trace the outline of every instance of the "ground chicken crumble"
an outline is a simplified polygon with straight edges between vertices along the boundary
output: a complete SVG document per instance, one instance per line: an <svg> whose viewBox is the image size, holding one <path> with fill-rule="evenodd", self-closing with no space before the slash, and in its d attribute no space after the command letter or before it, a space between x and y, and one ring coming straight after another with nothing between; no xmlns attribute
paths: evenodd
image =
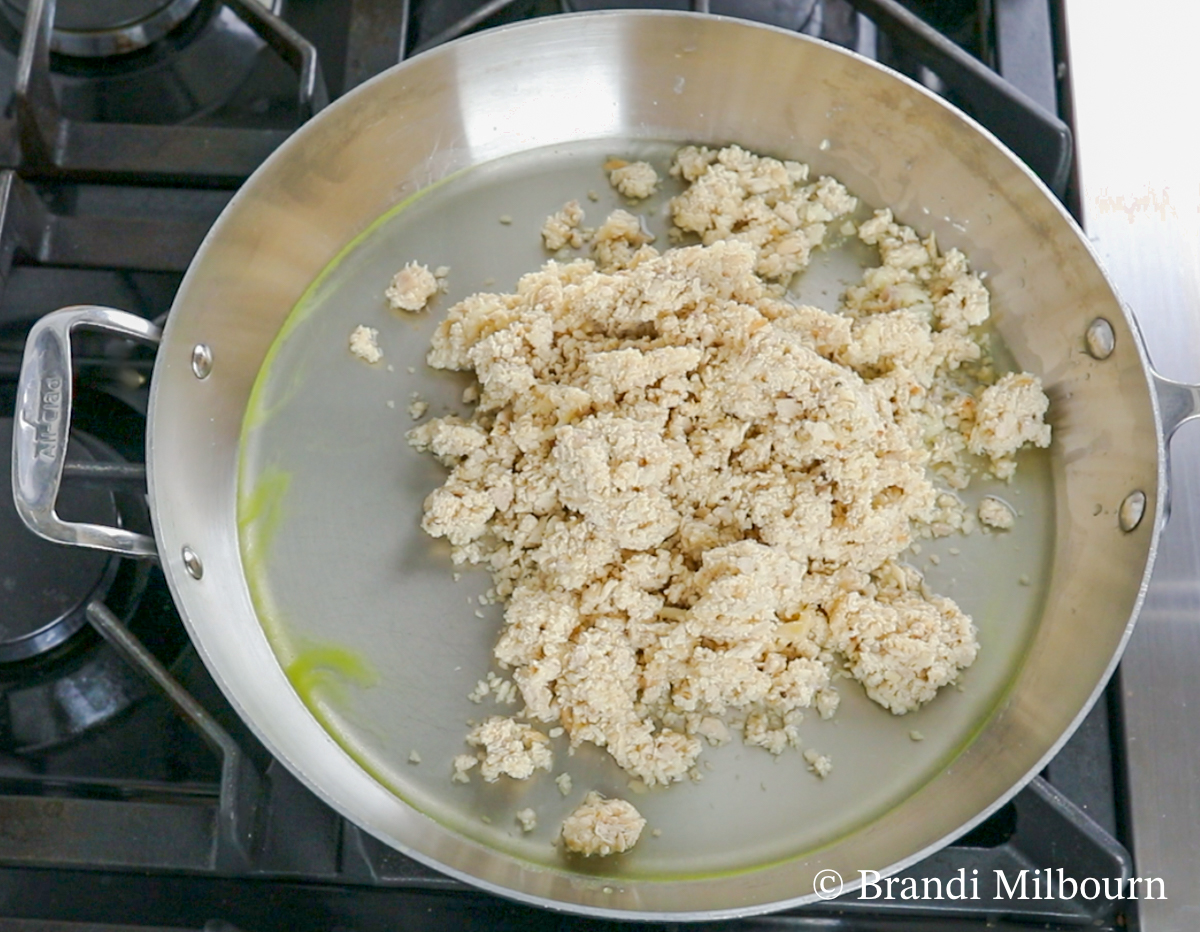
<svg viewBox="0 0 1200 932"><path fill-rule="evenodd" d="M383 357L383 353L378 344L378 330L364 325L358 325L352 332L349 339L349 348L352 354L369 364L378 363Z"/></svg>
<svg viewBox="0 0 1200 932"><path fill-rule="evenodd" d="M466 737L467 744L482 749L481 774L486 782L495 782L502 774L516 779L525 779L532 775L536 769L550 770L553 762L553 755L549 745L551 739L537 730L510 717L492 716L472 730Z"/></svg>
<svg viewBox="0 0 1200 932"><path fill-rule="evenodd" d="M585 235L580 226L585 218L585 214L578 201L573 200L568 202L557 212L549 216L543 224L541 236L546 249L553 252L563 248L579 249L584 245Z"/></svg>
<svg viewBox="0 0 1200 932"><path fill-rule="evenodd" d="M985 496L980 502L978 509L978 514L980 522L990 527L1001 530L1011 529L1014 525L1016 516L1008 504L993 496Z"/></svg>
<svg viewBox="0 0 1200 932"><path fill-rule="evenodd" d="M561 834L565 847L570 851L587 856L605 856L623 852L632 848L640 836L646 821L632 804L622 799L606 799L597 792L593 791L588 793L583 802L562 824Z"/></svg>
<svg viewBox="0 0 1200 932"><path fill-rule="evenodd" d="M608 172L611 184L624 196L632 200L640 200L651 196L656 190L660 179L653 166L644 161L630 163L620 159L613 159L606 163L605 168Z"/></svg>
<svg viewBox="0 0 1200 932"><path fill-rule="evenodd" d="M851 213L858 203L837 180L825 176L810 183L808 167L802 163L761 157L733 145L719 150L687 146L677 153L670 173L690 183L686 191L670 203L676 229L697 234L705 245L726 241L746 242L754 247L756 274L769 281L785 283L797 272L807 266L811 250L825 239L828 224Z"/></svg>
<svg viewBox="0 0 1200 932"><path fill-rule="evenodd" d="M703 739L716 746L730 740L728 721L748 743L778 754L799 744L796 726L806 708L830 718L839 700L831 680L842 666L881 705L899 715L919 708L975 660L975 626L952 600L934 594L901 556L916 538L970 531L975 520L953 491L967 487L977 457L1000 479L1012 478L1018 448L1048 445L1047 400L1036 377L1022 372L995 378L978 327L989 317L988 292L958 250L942 251L882 210L856 228L860 239L879 248L881 263L845 292L839 314L790 303L781 290L835 225L845 234L856 202L835 179L808 180L808 167L728 149L686 147L670 170L689 185L670 205L677 240L693 234L701 243L658 252L636 216L617 210L595 231L583 231L579 202L570 202L542 228L547 249L591 245L594 259L552 263L522 278L513 294L475 294L452 307L433 338L430 366L474 372L480 388L473 416L438 418L409 431L410 443L437 456L452 472L425 502L425 531L451 542L454 561L488 566L507 611L495 656L520 691L523 719L563 726L573 748L587 741L606 748L621 767L646 785L667 784L694 772ZM530 726L496 715L470 734L485 779L522 778L552 765L547 736ZM830 759L809 749L804 759L818 776L830 773ZM471 764L456 758L455 779L466 781Z"/></svg>
<svg viewBox="0 0 1200 932"><path fill-rule="evenodd" d="M515 812L515 819L520 825L523 832L528 833L534 831L537 825L537 815L535 810L531 808L525 808Z"/></svg>
<svg viewBox="0 0 1200 932"><path fill-rule="evenodd" d="M435 271L444 273L440 276L423 265L411 261L402 269L396 273L384 295L393 309L410 312L418 312L423 310L429 301L442 287L442 283L448 271L444 266Z"/></svg>

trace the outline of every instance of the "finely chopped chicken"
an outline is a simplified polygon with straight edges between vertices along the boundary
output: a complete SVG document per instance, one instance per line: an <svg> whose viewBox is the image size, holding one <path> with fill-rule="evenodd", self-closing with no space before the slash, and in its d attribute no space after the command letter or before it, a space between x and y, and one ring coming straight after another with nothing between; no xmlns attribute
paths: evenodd
<svg viewBox="0 0 1200 932"><path fill-rule="evenodd" d="M606 799L593 790L586 797L582 804L563 822L561 832L565 847L570 851L588 856L604 856L626 851L636 843L645 825L646 821L632 804L620 799Z"/></svg>
<svg viewBox="0 0 1200 932"><path fill-rule="evenodd" d="M543 242L547 250L554 251L567 247L577 249L584 244L584 234L580 226L586 216L577 199L568 202L557 212L547 218L543 225L542 232Z"/></svg>
<svg viewBox="0 0 1200 932"><path fill-rule="evenodd" d="M551 770L553 758L549 745L549 738L526 724L520 723L509 717L492 716L469 733L466 739L468 744L482 748L484 752L481 769L482 777L489 782L495 782L502 774L517 779L524 779L532 775L535 769Z"/></svg>
<svg viewBox="0 0 1200 932"><path fill-rule="evenodd" d="M978 508L978 514L980 522L987 526L1001 530L1007 530L1013 528L1015 521L1015 515L1011 508L1004 502L992 496L985 496L980 502Z"/></svg>
<svg viewBox="0 0 1200 932"><path fill-rule="evenodd" d="M426 266L410 261L406 266L396 273L384 295L393 309L408 312L418 312L424 310L429 300L443 288L448 269L442 266L431 272Z"/></svg>
<svg viewBox="0 0 1200 932"><path fill-rule="evenodd" d="M687 147L670 170L689 185L670 205L678 237L695 234L701 242L657 252L634 217L619 210L592 234L595 260L552 262L520 279L513 294L475 294L452 307L433 338L429 365L475 373L480 392L471 418L440 417L410 431L410 443L441 458L451 474L426 500L423 528L451 543L454 562L487 566L506 609L495 658L519 689L525 721L563 726L573 747L592 741L645 785L668 784L694 771L702 740L724 744L732 726L746 742L779 753L798 742L796 725L806 708L828 718L837 708L834 674L843 668L876 702L899 715L919 708L974 661L978 648L974 625L952 600L934 594L901 556L916 538L968 530L975 519L957 496L981 462L1001 479L1011 477L1018 448L1049 443L1045 397L1032 374L994 375L977 328L988 318L988 292L963 255L899 225L885 209L857 227L858 237L879 248L881 262L845 293L837 313L791 303L781 289L835 226L842 229L858 204L834 178L809 179L805 165L757 157L734 146L717 151ZM547 756L511 769L493 761L493 744L477 729L485 776L551 766L540 731L510 719L500 747ZM569 245L583 217L574 203L546 246ZM810 751L807 764L820 776L830 773L830 759ZM459 780L474 765L456 761Z"/></svg>
<svg viewBox="0 0 1200 932"><path fill-rule="evenodd" d="M612 184L623 196L633 200L643 199L653 195L659 182L659 178L653 166L643 160L631 163L619 159L609 161L605 166Z"/></svg>
<svg viewBox="0 0 1200 932"><path fill-rule="evenodd" d="M375 364L383 358L383 353L377 342L378 330L364 325L357 325L349 337L349 348L352 354L368 364Z"/></svg>

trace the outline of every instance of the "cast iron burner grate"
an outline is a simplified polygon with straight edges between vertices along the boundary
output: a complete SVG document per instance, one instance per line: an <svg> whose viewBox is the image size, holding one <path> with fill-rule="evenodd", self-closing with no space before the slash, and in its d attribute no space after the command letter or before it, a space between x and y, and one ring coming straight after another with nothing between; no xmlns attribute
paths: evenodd
<svg viewBox="0 0 1200 932"><path fill-rule="evenodd" d="M24 26L18 33L10 24L11 14L0 17L0 78L11 82L11 105L0 119L0 166L20 168L23 177L236 187L300 123L324 106L329 97L314 46L257 0L202 0L175 26L145 47L99 58L51 54L56 41L54 0L26 0Z"/></svg>
<svg viewBox="0 0 1200 932"><path fill-rule="evenodd" d="M118 662L137 694L102 726L41 748L0 749L0 926L22 929L123 928L286 929L612 929L614 923L565 918L482 894L386 848L323 805L265 752L226 703L187 642L160 571L143 566L144 589L124 607L84 598L86 623L59 648L83 636ZM200 240L235 188L326 96L317 48L338 92L349 89L404 56L487 25L600 4L609 0L366 0L319 4L293 0L286 21L253 0L199 1L184 20L139 49L95 62L54 50L49 0L0 0L28 12L24 36L0 34L0 83L19 60L29 66L12 85L12 104L0 121L0 399L10 410L19 355L27 328L46 310L63 304L108 302L151 318L162 317ZM847 45L892 64L966 108L1024 157L1060 197L1069 185L1070 133L1056 114L1059 82L1051 2L937 4L941 35L893 0L774 0L766 5L777 23ZM1119 706L1111 689L1045 773L975 830L905 873L922 880L1005 876L1063 866L1071 877L1129 878L1131 857L1118 841L1123 799L1114 752ZM842 899L780 915L719 924L740 929L906 930L1050 927L1120 928L1135 918L1130 901L990 898L996 885L979 883L980 900L912 903ZM133 80L179 59L215 23L232 18L275 57L276 73L251 70L231 99L186 115L161 110L146 120L143 102L106 98L97 84L80 96L71 86L107 70ZM121 418L81 426L130 461L141 455L143 424L130 425L127 411L143 412L151 358L121 341L83 340L75 348L80 394L120 400ZM110 471L113 494L139 475L137 463ZM710 0L714 12L749 12L745 0ZM708 10L709 0L663 0L660 4Z"/></svg>
<svg viewBox="0 0 1200 932"><path fill-rule="evenodd" d="M167 625L138 616L144 601L151 606L161 604L164 582L149 564L103 553L49 543L33 535L21 522L8 495L0 506L0 751L30 759L74 741L118 718L150 694L143 677L99 637L87 618L94 605L102 605L123 622L130 623L155 654L171 662L188 642L177 618ZM126 450L140 457L144 433L143 414L93 387L79 392L62 488L56 510L66 520L93 521L148 533L151 524L144 494L144 468L96 437L87 427L117 439ZM0 443L12 445L13 418L0 416ZM11 385L0 384L0 397L6 408L13 404Z"/></svg>

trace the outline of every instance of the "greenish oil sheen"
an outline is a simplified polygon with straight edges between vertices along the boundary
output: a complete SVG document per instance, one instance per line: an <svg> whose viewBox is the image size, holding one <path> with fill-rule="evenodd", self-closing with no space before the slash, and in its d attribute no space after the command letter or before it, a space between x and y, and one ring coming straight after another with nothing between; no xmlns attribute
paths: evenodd
<svg viewBox="0 0 1200 932"><path fill-rule="evenodd" d="M400 798L406 798L401 787L385 773L373 764L330 713L329 705L345 703L345 685L349 684L360 688L370 688L379 684L379 673L358 652L336 645L324 644L305 648L285 668L285 674L305 705L326 731L350 757L379 783Z"/></svg>
<svg viewBox="0 0 1200 932"><path fill-rule="evenodd" d="M284 514L283 504L290 482L290 473L275 467L265 469L251 489L247 490L244 484L239 484L237 525L244 572L260 623L277 651L282 643L279 614L268 596L269 589L264 583L266 576L265 560Z"/></svg>
<svg viewBox="0 0 1200 932"><path fill-rule="evenodd" d="M290 483L290 473L276 467L266 468L252 489L240 496L238 522L244 556L249 556L257 562L264 559L283 516L282 504Z"/></svg>
<svg viewBox="0 0 1200 932"><path fill-rule="evenodd" d="M334 645L321 645L304 649L285 669L285 673L299 695L311 709L316 706L318 692L323 693L326 700L342 701L342 684L348 682L364 688L376 685L380 676L359 653L343 647Z"/></svg>
<svg viewBox="0 0 1200 932"><path fill-rule="evenodd" d="M252 388L243 420L239 448L237 525L244 572L251 598L263 630L297 695L335 741L370 775L397 796L407 798L398 785L370 761L330 711L332 706L346 704L346 685L365 690L379 685L379 674L360 653L332 643L298 648L288 630L288 622L272 598L268 565L272 544L287 513L284 505L292 480L291 472L272 465L254 472L246 461L254 434L303 390L303 373L293 371L284 382L284 390L279 392L276 362L282 347L320 305L317 295L346 258L379 228L420 199L456 176L452 175L409 196L375 220L332 258L297 300L269 348Z"/></svg>

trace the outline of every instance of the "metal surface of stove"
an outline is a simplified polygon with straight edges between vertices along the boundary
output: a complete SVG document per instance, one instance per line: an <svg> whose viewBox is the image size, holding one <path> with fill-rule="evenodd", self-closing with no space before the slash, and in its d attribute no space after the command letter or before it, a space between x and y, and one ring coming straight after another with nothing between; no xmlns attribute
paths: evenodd
<svg viewBox="0 0 1200 932"><path fill-rule="evenodd" d="M147 928L263 929L469 929L612 928L614 924L551 916L470 890L380 845L325 807L264 752L226 703L189 647L159 571L137 562L63 550L64 564L20 563L41 556L33 540L4 539L0 582L30 589L37 572L68 575L60 590L0 627L0 929ZM62 7L57 34L51 0L0 0L0 92L12 98L0 135L0 416L11 410L23 336L38 315L69 303L109 303L152 319L162 316L198 243L239 182L327 97L324 73L335 95L411 53L484 26L587 6L690 6L686 2L612 3L607 0L346 0L336 3L294 0L277 16L252 0L127 0ZM988 0L910 5L937 25L936 32L892 0L711 0L712 11L755 17L841 43L901 69L966 108L1024 156L1056 192L1069 197L1070 133L1056 114L1061 75L1050 0ZM1076 876L1129 876L1132 866L1125 847L1116 706L1100 703L1042 777L969 835L904 873L921 879L1063 867ZM124 343L83 339L75 350L82 400L75 426L100 440L76 445L67 488L86 508L115 509L140 476L149 355ZM1002 928L1029 921L1064 927L1118 928L1136 920L1130 904L1075 900L873 903L851 897L729 927L881 930ZM108 59L114 34L143 44ZM84 47L71 44L70 31L108 36ZM23 21L24 36L4 27Z"/></svg>
<svg viewBox="0 0 1200 932"><path fill-rule="evenodd" d="M1182 0L1159 4L1155 12L1173 27L1163 33L1139 25L1127 30L1098 5L1084 0L1066 0L1064 19L1072 65L1073 101L1080 142L1080 199L1085 230L1122 296L1137 317L1153 363L1169 378L1200 382L1200 163L1195 156L1194 131L1183 102L1196 82L1192 36L1200 22L1200 9ZM1200 433L1188 425L1171 440L1171 518L1160 539L1160 550L1142 614L1120 669L1133 844L1139 876L1163 877L1168 896L1140 905L1140 927L1150 932L1169 932L1200 927L1200 724L1195 711L1200 701L1200 624ZM1121 68L1111 68L1113 51L1120 55Z"/></svg>

